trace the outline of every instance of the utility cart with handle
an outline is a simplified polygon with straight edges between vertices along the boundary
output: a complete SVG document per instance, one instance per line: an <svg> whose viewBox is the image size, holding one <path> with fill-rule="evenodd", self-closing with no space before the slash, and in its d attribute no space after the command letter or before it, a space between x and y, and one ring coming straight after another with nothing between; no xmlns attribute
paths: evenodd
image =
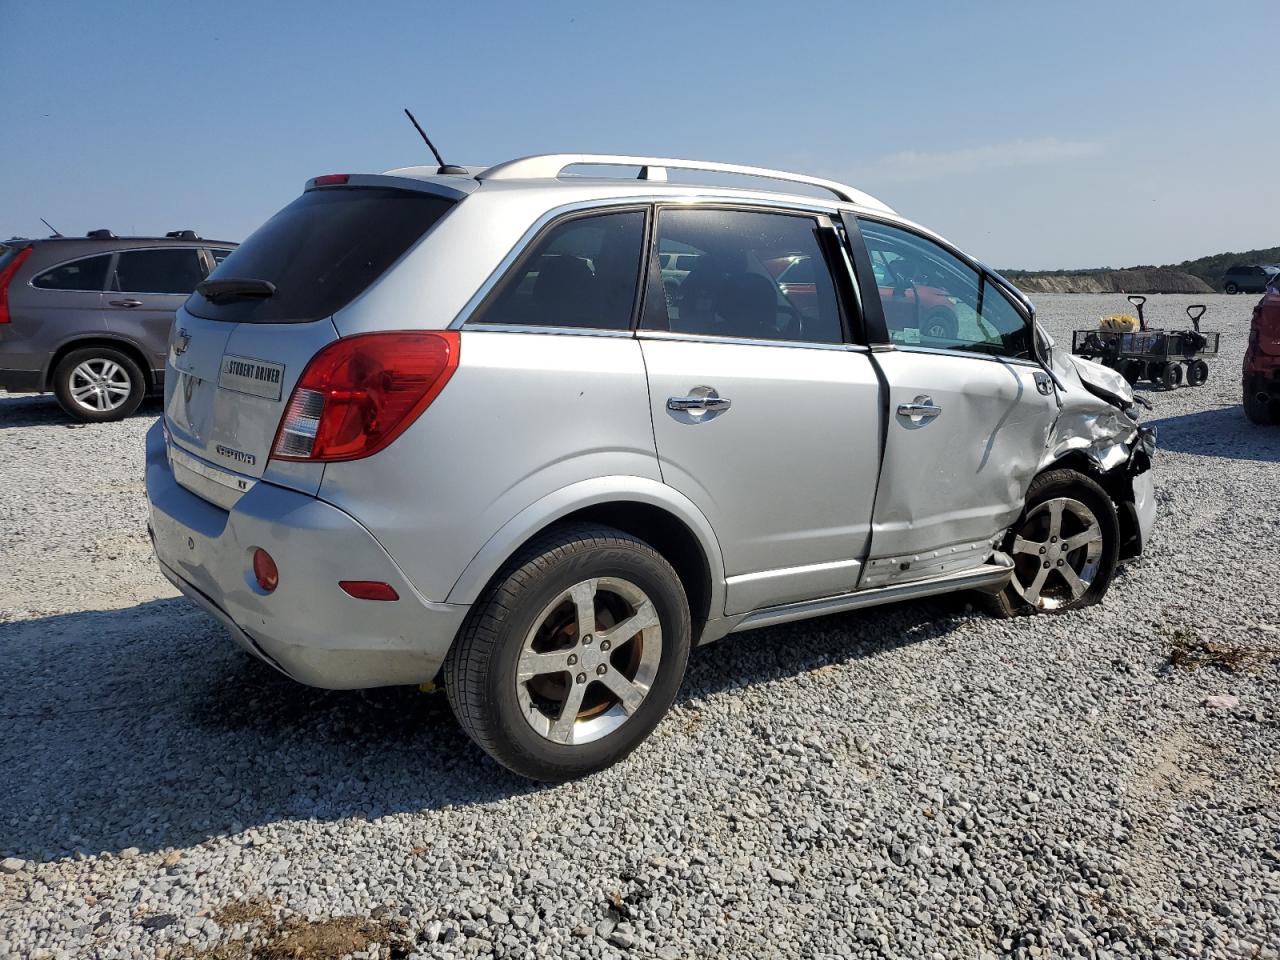
<svg viewBox="0 0 1280 960"><path fill-rule="evenodd" d="M1185 330L1147 329L1144 313L1145 296L1131 295L1126 298L1137 309L1139 329L1132 332L1098 329L1073 331L1072 353L1101 363L1118 371L1132 384L1144 379L1170 390L1184 382L1190 386L1201 386L1207 380L1209 368L1205 358L1218 355L1219 333L1200 331L1200 321L1207 309L1205 305L1195 304L1185 308L1191 327Z"/></svg>

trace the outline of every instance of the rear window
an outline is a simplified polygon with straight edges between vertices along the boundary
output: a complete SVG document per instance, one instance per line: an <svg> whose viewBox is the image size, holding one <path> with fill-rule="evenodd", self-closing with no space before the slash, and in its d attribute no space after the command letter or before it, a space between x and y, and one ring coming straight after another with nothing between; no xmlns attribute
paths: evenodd
<svg viewBox="0 0 1280 960"><path fill-rule="evenodd" d="M104 289L111 254L102 254L73 261L56 266L36 276L31 282L34 287L53 290L98 292Z"/></svg>
<svg viewBox="0 0 1280 960"><path fill-rule="evenodd" d="M187 302L187 310L197 316L220 321L262 323L306 322L332 315L364 291L447 212L455 201L426 193L382 188L325 188L308 191L269 220L214 269L210 280L251 279L270 281L277 289L271 298L212 303L196 292Z"/></svg>

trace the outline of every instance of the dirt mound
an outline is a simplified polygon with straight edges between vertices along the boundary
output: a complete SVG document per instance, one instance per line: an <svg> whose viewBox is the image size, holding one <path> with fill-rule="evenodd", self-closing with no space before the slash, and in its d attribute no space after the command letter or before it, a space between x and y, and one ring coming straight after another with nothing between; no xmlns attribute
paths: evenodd
<svg viewBox="0 0 1280 960"><path fill-rule="evenodd" d="M1138 268L1129 270L1095 271L1047 276L1022 275L1009 278L1022 290L1029 293L1137 293L1144 294L1167 293L1191 294L1212 292L1212 288L1201 279L1188 273L1160 268Z"/></svg>

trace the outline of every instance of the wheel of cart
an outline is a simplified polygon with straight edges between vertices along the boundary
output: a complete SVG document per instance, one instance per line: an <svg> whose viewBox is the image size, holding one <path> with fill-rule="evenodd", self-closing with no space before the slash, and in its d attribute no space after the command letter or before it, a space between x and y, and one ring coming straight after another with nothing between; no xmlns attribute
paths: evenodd
<svg viewBox="0 0 1280 960"><path fill-rule="evenodd" d="M1197 358L1187 362L1185 379L1188 386L1202 386L1207 379L1209 371L1208 365L1206 361Z"/></svg>
<svg viewBox="0 0 1280 960"><path fill-rule="evenodd" d="M1147 364L1140 360L1134 359L1127 359L1119 361L1117 369L1130 385L1135 384L1145 376L1147 375Z"/></svg>
<svg viewBox="0 0 1280 960"><path fill-rule="evenodd" d="M1166 389L1174 389L1183 382L1183 372L1182 365L1176 361L1164 361L1150 364L1148 368L1150 372L1149 377L1150 381Z"/></svg>

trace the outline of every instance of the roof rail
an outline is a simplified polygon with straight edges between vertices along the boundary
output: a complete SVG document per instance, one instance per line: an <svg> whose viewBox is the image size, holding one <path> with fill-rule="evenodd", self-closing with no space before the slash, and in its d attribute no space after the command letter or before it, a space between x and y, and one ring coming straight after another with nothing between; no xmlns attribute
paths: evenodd
<svg viewBox="0 0 1280 960"><path fill-rule="evenodd" d="M803 184L828 191L843 201L892 213L891 208L873 196L836 181L766 168L705 161L614 155L574 154L546 154L515 159L490 167L477 175L478 180L556 179L567 167L581 165L608 166L635 166L641 168L638 180L667 181L667 169L701 171L746 176Z"/></svg>

